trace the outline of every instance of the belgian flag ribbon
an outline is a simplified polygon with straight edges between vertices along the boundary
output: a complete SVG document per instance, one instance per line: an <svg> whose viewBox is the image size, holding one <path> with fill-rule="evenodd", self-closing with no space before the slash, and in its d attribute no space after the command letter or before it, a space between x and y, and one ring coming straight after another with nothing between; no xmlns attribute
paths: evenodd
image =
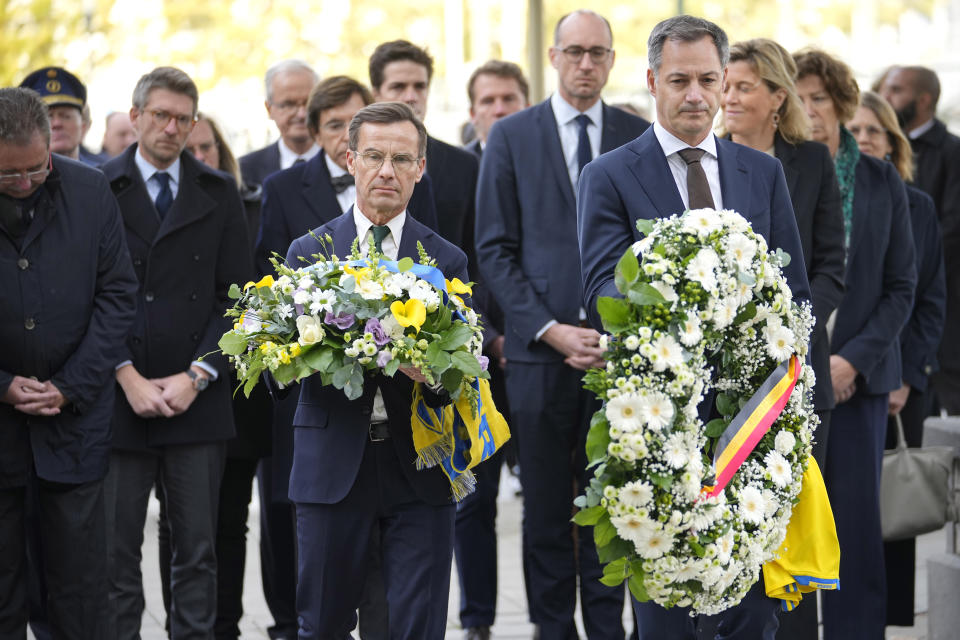
<svg viewBox="0 0 960 640"><path fill-rule="evenodd" d="M716 477L715 485L704 489L706 497L713 497L721 493L740 467L782 412L798 380L802 366L797 356L793 355L790 359L780 364L767 378L733 419L718 440L714 456L714 466Z"/></svg>

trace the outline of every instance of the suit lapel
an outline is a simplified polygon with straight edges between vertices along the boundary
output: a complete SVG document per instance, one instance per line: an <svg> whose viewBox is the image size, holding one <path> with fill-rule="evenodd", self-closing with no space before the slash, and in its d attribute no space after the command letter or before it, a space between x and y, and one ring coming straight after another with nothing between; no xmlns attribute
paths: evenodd
<svg viewBox="0 0 960 640"><path fill-rule="evenodd" d="M750 221L749 215L751 200L750 178L747 169L741 162L739 157L740 151L739 145L729 141L716 138L721 191L723 202L723 208L735 210Z"/></svg>
<svg viewBox="0 0 960 640"><path fill-rule="evenodd" d="M422 232L422 227L416 220L411 217L408 210L406 219L403 228L400 245L398 248L398 258L410 257L418 263L419 257L416 245L418 241L424 242L426 248L425 236Z"/></svg>
<svg viewBox="0 0 960 640"><path fill-rule="evenodd" d="M682 199L662 149L651 126L628 147L638 155L636 161L631 164L630 169L657 211L657 217L668 217L682 212L684 208Z"/></svg>
<svg viewBox="0 0 960 640"><path fill-rule="evenodd" d="M558 126L549 99L540 104L537 118L541 137L544 142L546 161L551 167L561 192L571 212L576 210L576 202L559 137Z"/></svg>
<svg viewBox="0 0 960 640"><path fill-rule="evenodd" d="M40 234L53 219L57 213L55 199L61 196L58 188L52 193L49 191L38 200L34 208L34 217L27 229L22 242L22 250L25 250ZM46 185L39 187L46 190Z"/></svg>
<svg viewBox="0 0 960 640"><path fill-rule="evenodd" d="M314 228L323 224L342 213L336 193L332 186L330 173L326 165L324 152L322 151L305 166L302 181L302 195L315 220L308 228Z"/></svg>
<svg viewBox="0 0 960 640"><path fill-rule="evenodd" d="M153 244L161 225L156 209L150 198L140 172L135 163L135 155L138 145L134 144L129 147L125 153L123 168L116 176L108 175L114 194L117 199L123 214L125 226L148 245Z"/></svg>
<svg viewBox="0 0 960 640"><path fill-rule="evenodd" d="M208 195L201 185L202 174L199 163L186 153L181 153L181 163L182 175L176 198L160 225L154 244L179 229L203 218L217 207L217 201Z"/></svg>
<svg viewBox="0 0 960 640"><path fill-rule="evenodd" d="M775 145L774 149L775 157L780 160L784 173L788 188L789 193L793 194L795 191L800 172L795 166L796 156L796 147L788 143L781 137L778 134L775 139Z"/></svg>
<svg viewBox="0 0 960 640"><path fill-rule="evenodd" d="M354 222L353 214L354 208L350 207L347 212L343 214L329 223L332 231L331 235L334 240L334 253L341 259L346 259L350 256L352 243L357 238L356 226Z"/></svg>
<svg viewBox="0 0 960 640"><path fill-rule="evenodd" d="M874 210L872 201L873 195L871 191L866 168L862 162L858 162L855 170L854 199L851 226L851 232L847 254L846 265L851 264L853 257L862 237L866 232L866 221L870 219L869 212Z"/></svg>

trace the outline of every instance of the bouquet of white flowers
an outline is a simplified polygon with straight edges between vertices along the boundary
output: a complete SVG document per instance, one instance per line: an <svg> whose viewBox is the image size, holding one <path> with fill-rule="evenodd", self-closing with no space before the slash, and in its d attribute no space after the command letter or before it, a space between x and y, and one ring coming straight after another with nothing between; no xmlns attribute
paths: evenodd
<svg viewBox="0 0 960 640"><path fill-rule="evenodd" d="M597 306L610 337L605 336L607 366L586 373L585 384L605 402L593 418L586 449L596 473L584 496L578 497L577 523L592 526L601 561L605 563L603 582L612 586L627 580L632 594L641 601L652 600L664 606L690 606L695 613L714 614L738 603L757 580L762 564L772 559L780 546L800 489L817 420L812 408L813 370L802 367L813 322L809 304L797 305L780 269L790 260L781 250L770 254L763 238L754 233L746 220L734 211L695 210L665 219L637 222L643 237L618 262L614 281L623 298L600 298ZM697 410L709 392L715 394L715 419L703 423Z"/></svg>

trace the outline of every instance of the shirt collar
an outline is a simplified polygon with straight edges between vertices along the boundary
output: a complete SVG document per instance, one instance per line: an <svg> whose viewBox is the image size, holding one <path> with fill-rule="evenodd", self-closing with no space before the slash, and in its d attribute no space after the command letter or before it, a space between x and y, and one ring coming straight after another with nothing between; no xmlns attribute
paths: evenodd
<svg viewBox="0 0 960 640"><path fill-rule="evenodd" d="M281 137L278 141L278 146L280 154L280 164L282 168L289 168L298 158L302 158L306 161L312 159L322 149L314 142L310 149L302 154L298 154L288 147Z"/></svg>
<svg viewBox="0 0 960 640"><path fill-rule="evenodd" d="M161 171L165 171L170 176L170 180L174 186L179 184L181 161L179 154L172 164L165 169L161 170L157 168L142 155L139 144L135 154L135 162L145 184L152 178L154 174Z"/></svg>
<svg viewBox="0 0 960 640"><path fill-rule="evenodd" d="M353 209L353 216L357 232L357 237L361 243L369 230L374 225L361 211L358 204L354 202ZM392 237L399 250L401 236L407 213L405 210L387 222ZM360 248L361 254L366 255L367 246L363 245Z"/></svg>
<svg viewBox="0 0 960 640"><path fill-rule="evenodd" d="M338 177L347 174L348 172L333 161L330 156L324 153L324 159L329 173L332 178Z"/></svg>
<svg viewBox="0 0 960 640"><path fill-rule="evenodd" d="M917 127L908 132L908 138L912 140L918 138L924 134L931 129L934 125L935 118L931 118L931 119Z"/></svg>
<svg viewBox="0 0 960 640"><path fill-rule="evenodd" d="M581 112L571 105L556 91L551 97L551 106L558 125L562 126L568 124L581 114ZM602 118L603 112L601 99L596 101L591 107L582 113L589 117L593 124L599 127L602 127Z"/></svg>
<svg viewBox="0 0 960 640"><path fill-rule="evenodd" d="M689 148L691 145L679 139L664 128L659 122L654 122L654 132L666 158L684 149ZM695 147L703 150L714 158L717 158L716 138L711 132Z"/></svg>

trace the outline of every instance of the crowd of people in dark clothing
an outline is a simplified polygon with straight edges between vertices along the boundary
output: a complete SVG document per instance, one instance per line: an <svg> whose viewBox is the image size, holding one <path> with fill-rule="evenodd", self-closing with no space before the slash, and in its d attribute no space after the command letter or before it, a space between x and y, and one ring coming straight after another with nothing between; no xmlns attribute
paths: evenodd
<svg viewBox="0 0 960 640"><path fill-rule="evenodd" d="M235 393L235 375L216 345L227 325L228 289L274 271L269 259L311 230L358 213L364 185L351 164L353 118L376 103L403 102L419 124L426 116L434 59L418 45L399 39L378 45L369 59L369 84L340 74L321 79L304 60L279 61L265 73L265 109L280 133L276 142L238 158L188 75L174 66L157 67L136 81L130 109L109 114L101 153L81 144L91 122L84 83L63 67L46 67L30 73L18 87L0 91L0 639L25 638L28 624L38 639L138 639L145 606L141 551L150 492L160 500L159 556L169 637L238 639L245 571L260 571L274 638L348 638L355 623L360 638L440 640L446 627L447 591L410 597L399 585L417 574L397 559L406 542L396 530L406 511L388 502L373 520L361 575L340 575L360 593L347 626L323 627L317 580L300 580L314 560L305 560L303 506L290 482L298 430L304 429L297 387L273 396L260 384L248 398ZM714 135L778 158L790 196L816 320L810 350L819 425L814 451L830 494L841 548L841 591L822 594L823 637L881 639L886 625L913 626L915 541L883 542L880 528L879 494L882 453L895 442L894 416L900 416L909 446L919 446L926 416L960 413L960 336L946 330L960 315L960 141L936 115L941 89L936 72L923 66L892 66L866 91L843 60L815 47L792 53L762 37L729 45L712 23L692 19L669 24L666 41L694 42L711 37L724 71L722 86L689 88L680 108L718 113ZM573 499L588 480L583 443L598 401L582 388L582 371L604 363L599 331L589 324L581 284L577 223L579 175L586 163L643 135L654 136L668 119L654 72L647 81L657 101L657 125L600 98L615 59L613 29L604 17L583 9L559 20L548 55L557 80L555 94L533 106L522 68L496 59L477 67L466 83L472 139L457 147L426 134L425 170L404 202L405 214L466 254L474 308L483 316L494 398L514 433L511 446L477 468L477 491L461 503L435 506L452 519L449 554L456 561L464 639L488 640L495 620L497 593L497 500L502 466L518 468L523 494L523 570L530 617L541 640L576 639L576 608L590 639L664 638L641 611L634 629L623 629L624 590L603 586L591 530L570 524ZM818 638L816 598L780 618L767 638ZM247 523L254 485L259 493L259 563L246 557ZM429 626L398 628L399 620L430 618ZM718 638L748 638L720 622ZM430 586L449 590L449 573Z"/></svg>

